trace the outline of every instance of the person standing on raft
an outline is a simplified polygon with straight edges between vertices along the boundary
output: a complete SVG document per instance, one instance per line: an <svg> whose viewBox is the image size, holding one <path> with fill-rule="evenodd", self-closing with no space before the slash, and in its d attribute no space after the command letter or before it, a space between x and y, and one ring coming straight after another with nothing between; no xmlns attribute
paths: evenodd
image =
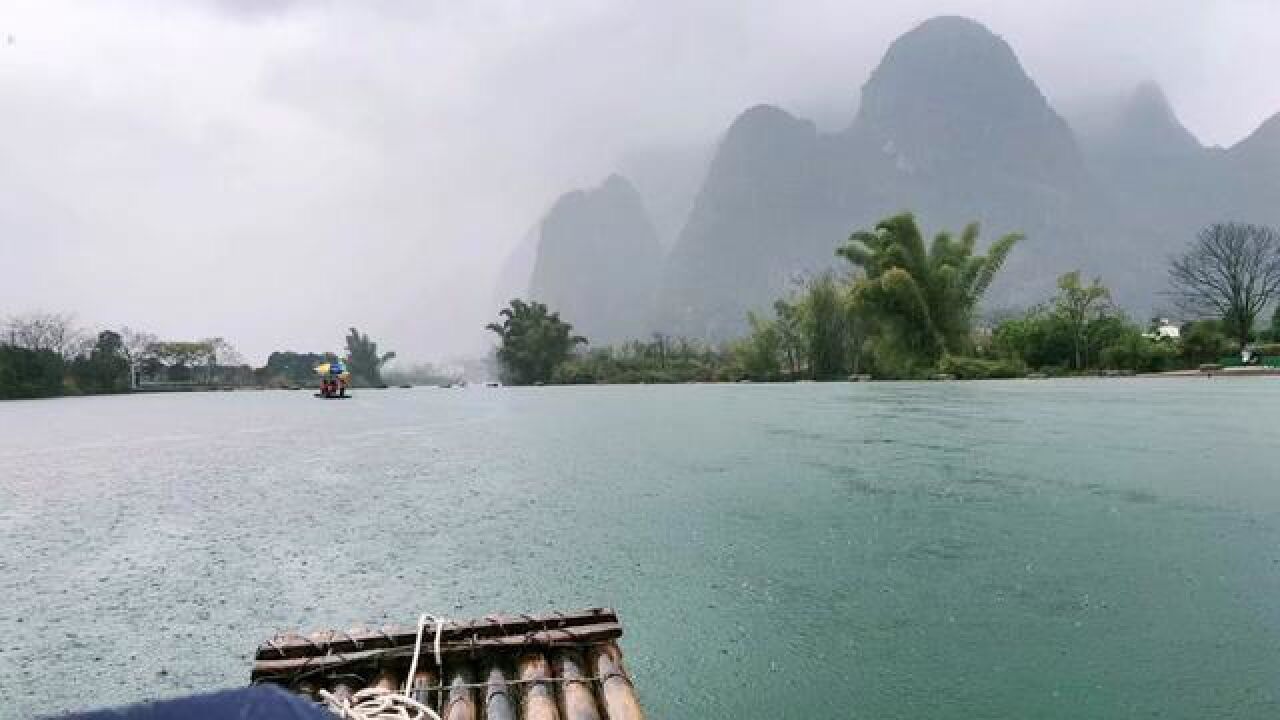
<svg viewBox="0 0 1280 720"><path fill-rule="evenodd" d="M339 360L325 363L315 368L316 373L321 376L321 382L319 396L323 398L347 398L346 390L349 384L350 374Z"/></svg>

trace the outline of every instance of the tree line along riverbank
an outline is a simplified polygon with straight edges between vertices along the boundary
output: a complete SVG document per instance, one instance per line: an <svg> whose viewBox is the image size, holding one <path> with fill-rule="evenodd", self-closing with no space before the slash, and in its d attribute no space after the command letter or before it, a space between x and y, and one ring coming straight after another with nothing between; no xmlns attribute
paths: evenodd
<svg viewBox="0 0 1280 720"><path fill-rule="evenodd" d="M272 353L263 367L247 365L232 345L221 337L194 341L162 341L153 334L125 328L88 333L78 328L70 315L37 312L7 318L0 339L0 400L136 392L164 392L214 390L254 387L298 387L315 383L315 366L340 359L337 353L280 351ZM379 352L377 343L355 328L350 328L341 358L351 371L356 386L384 386L388 378L399 381L407 378L383 376L384 365L396 356L394 352ZM438 378L427 368L414 373L415 378L433 382Z"/></svg>
<svg viewBox="0 0 1280 720"><path fill-rule="evenodd" d="M1205 364L1280 366L1280 235L1268 227L1230 222L1204 227L1168 267L1169 297L1185 321L1136 322L1114 303L1102 278L1087 279L1074 269L1059 276L1054 295L1025 310L979 316L981 298L1023 239L1017 234L1002 236L978 252L978 226L972 223L957 234L939 232L927 241L911 213L886 218L834 248L844 267L807 276L767 311L748 314L749 333L732 341L713 343L655 333L649 338L593 349L569 321L541 302L515 299L486 327L499 337L494 357L506 384L662 383L846 379L1005 378L1031 375L1139 374L1193 369ZM84 333L65 315L34 313L9 318L0 337L0 399L217 387L296 387L315 383L313 367L340 357L337 353L274 351L264 367L251 367L226 340L168 341L127 328ZM360 385L448 383L458 379L424 365L383 377L384 365L396 356L351 327L342 357Z"/></svg>
<svg viewBox="0 0 1280 720"><path fill-rule="evenodd" d="M1057 280L1055 294L1029 309L979 316L981 298L1023 238L1015 233L997 239L980 255L976 223L955 234L942 231L927 240L911 213L901 213L855 233L834 252L846 261L844 268L809 275L767 312L750 314L747 336L716 344L655 333L649 338L595 349L573 331L572 321L540 302L514 299L487 328L498 336L497 359L508 384L641 383L739 381L829 380L846 378L923 379L938 376L972 379L1071 375L1156 373L1198 368L1202 365L1280 364L1280 236L1270 227L1227 222L1203 228L1168 267L1169 301L1186 320L1175 323L1161 317L1137 323L1111 300L1111 292L1101 278L1084 279L1079 271L1064 272Z"/></svg>

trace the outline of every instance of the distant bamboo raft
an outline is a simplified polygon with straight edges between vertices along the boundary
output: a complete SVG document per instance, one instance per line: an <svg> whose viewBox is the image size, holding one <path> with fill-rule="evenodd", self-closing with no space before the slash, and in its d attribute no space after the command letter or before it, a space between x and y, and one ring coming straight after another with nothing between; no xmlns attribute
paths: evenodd
<svg viewBox="0 0 1280 720"><path fill-rule="evenodd" d="M437 711L443 720L645 720L631 678L623 666L622 654L615 641L622 636L622 627L614 610L597 608L575 612L540 615L496 615L469 621L445 622L440 630L441 667L437 666L433 644L435 627L429 627L420 651L410 696ZM314 699L321 690L349 696L368 686L394 690L402 687L414 653L418 627L399 626L374 629L278 635L259 646L250 679L255 683L273 683Z"/></svg>

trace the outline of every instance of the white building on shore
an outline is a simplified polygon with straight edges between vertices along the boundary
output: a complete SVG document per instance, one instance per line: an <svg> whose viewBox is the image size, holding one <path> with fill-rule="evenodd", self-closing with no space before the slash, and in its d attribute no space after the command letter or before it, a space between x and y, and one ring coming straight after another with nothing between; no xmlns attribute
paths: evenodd
<svg viewBox="0 0 1280 720"><path fill-rule="evenodd" d="M1180 327L1172 322L1167 318L1160 318L1156 324L1154 330L1144 333L1144 337L1155 340L1163 340L1165 339L1176 340L1180 339Z"/></svg>

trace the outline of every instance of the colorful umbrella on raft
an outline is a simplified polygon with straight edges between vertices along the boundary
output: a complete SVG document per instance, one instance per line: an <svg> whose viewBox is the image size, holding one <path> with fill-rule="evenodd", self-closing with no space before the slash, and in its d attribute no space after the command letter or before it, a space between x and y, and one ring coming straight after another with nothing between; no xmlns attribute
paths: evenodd
<svg viewBox="0 0 1280 720"><path fill-rule="evenodd" d="M346 378L350 376L350 373L342 362L338 361L334 362L327 362L315 367L314 370L317 374L341 377Z"/></svg>

